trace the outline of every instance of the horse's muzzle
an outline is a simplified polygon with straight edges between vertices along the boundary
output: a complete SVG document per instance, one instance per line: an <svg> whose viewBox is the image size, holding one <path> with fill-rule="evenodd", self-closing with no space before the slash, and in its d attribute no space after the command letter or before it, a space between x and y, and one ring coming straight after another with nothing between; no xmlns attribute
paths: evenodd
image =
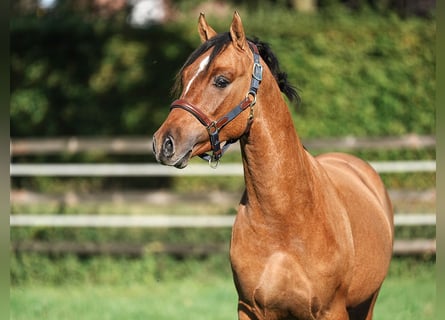
<svg viewBox="0 0 445 320"><path fill-rule="evenodd" d="M167 134L159 139L157 132L153 137L153 150L156 159L158 163L165 165L174 166L178 168L183 168L187 165L192 153L192 149L178 150L177 146L173 137Z"/></svg>

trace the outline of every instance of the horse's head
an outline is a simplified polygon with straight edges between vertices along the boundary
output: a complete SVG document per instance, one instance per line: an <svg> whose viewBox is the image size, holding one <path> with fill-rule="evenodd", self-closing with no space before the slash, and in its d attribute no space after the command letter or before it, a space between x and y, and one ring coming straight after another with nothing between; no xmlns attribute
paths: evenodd
<svg viewBox="0 0 445 320"><path fill-rule="evenodd" d="M170 112L166 120L156 132L153 138L153 148L157 161L163 164L183 168L187 165L190 158L196 155L200 155L211 150L213 153L212 160L217 161L221 155L220 142L235 140L241 137L250 125L252 114L252 108L256 99L256 91L261 80L262 68L259 64L259 55L255 45L247 41L240 17L236 11L228 33L217 34L208 24L202 13L199 18L198 29L202 42L201 46L193 52L184 65L178 75L178 85L182 90L180 98L172 103Z"/></svg>

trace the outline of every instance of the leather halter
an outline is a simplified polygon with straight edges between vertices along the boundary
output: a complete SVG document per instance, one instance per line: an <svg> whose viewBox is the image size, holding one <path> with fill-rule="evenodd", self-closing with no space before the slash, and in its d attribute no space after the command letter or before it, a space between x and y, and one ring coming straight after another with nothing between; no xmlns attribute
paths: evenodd
<svg viewBox="0 0 445 320"><path fill-rule="evenodd" d="M208 162L214 169L218 165L219 161L223 154L229 146L240 138L232 139L227 141L222 148L219 138L219 131L226 125L233 120L245 110L250 107L250 112L246 129L242 136L246 134L250 129L253 118L253 107L256 102L256 97L259 86L262 80L263 67L260 63L260 55L258 49L254 43L248 41L249 46L253 54L254 61L250 89L243 100L229 112L217 120L213 121L206 116L200 109L184 99L174 100L170 107L170 110L177 108L182 109L190 113L202 124L206 127L208 133L211 146L212 154L202 153L204 154L197 155Z"/></svg>

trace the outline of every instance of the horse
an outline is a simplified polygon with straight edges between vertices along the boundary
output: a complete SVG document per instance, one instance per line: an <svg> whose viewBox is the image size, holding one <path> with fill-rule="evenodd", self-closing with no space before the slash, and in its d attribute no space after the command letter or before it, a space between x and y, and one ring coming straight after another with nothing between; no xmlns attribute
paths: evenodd
<svg viewBox="0 0 445 320"><path fill-rule="evenodd" d="M286 73L281 71L278 60L267 43L246 37L240 15L235 10L229 32L217 34L201 13L198 20L198 28L201 44L188 58L178 74L175 86L180 93L179 98L172 103L167 118L153 136L153 150L157 161L162 164L182 168L186 167L190 158L198 155L216 165L230 144L239 139L241 148L245 185L233 226L229 253L234 282L238 295L238 316L239 320L310 319L371 319L378 294L389 268L393 245L393 208L384 185L375 170L366 161L344 153L326 153L314 157L306 150L297 134L284 95L290 100L298 100L296 89L288 82Z"/></svg>

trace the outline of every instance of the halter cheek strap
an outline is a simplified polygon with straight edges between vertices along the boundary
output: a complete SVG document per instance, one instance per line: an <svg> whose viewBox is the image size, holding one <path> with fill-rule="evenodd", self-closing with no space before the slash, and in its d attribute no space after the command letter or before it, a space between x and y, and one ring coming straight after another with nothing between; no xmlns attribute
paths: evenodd
<svg viewBox="0 0 445 320"><path fill-rule="evenodd" d="M241 102L225 115L217 120L213 121L206 116L200 109L184 99L180 99L176 100L171 104L170 109L180 108L190 113L202 124L206 127L208 133L211 146L212 154L210 155L206 153L201 154L198 156L209 162L209 163L214 169L218 164L220 159L229 146L238 140L239 138L228 140L221 149L221 147L219 136L219 131L226 125L233 120L245 110L250 107L250 112L246 129L242 136L249 131L253 118L253 107L256 102L256 97L259 86L262 80L263 67L260 63L260 57L258 49L255 44L249 41L249 46L253 54L254 61L250 88L246 96Z"/></svg>

